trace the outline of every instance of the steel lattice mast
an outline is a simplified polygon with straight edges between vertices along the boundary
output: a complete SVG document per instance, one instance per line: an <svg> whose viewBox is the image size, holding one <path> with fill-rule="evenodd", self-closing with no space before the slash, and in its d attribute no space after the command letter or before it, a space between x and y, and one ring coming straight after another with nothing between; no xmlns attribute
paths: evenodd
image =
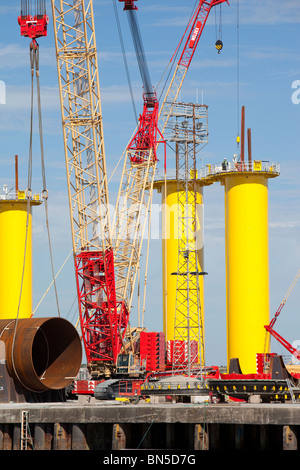
<svg viewBox="0 0 300 470"><path fill-rule="evenodd" d="M92 248L105 250L111 246L110 228L108 218L105 225L99 215L99 209L108 207L108 191L103 134L102 117L94 23L92 3L81 0L58 2L52 0L55 39L58 68L65 151L66 155L68 185L70 206L72 217L72 231L74 252ZM96 224L100 223L99 234L95 229Z"/></svg>
<svg viewBox="0 0 300 470"><path fill-rule="evenodd" d="M189 376L192 368L196 366L201 369L204 364L204 330L202 304L203 306L203 291L201 293L200 278L203 274L201 254L203 247L203 228L202 197L199 193L199 187L197 181L197 157L200 151L208 143L208 125L207 106L183 103L175 103L165 133L166 140L176 144L176 171L178 215L178 262L176 276L177 281L174 326L174 337L172 367L173 372L186 370Z"/></svg>
<svg viewBox="0 0 300 470"><path fill-rule="evenodd" d="M117 299L124 300L129 313L131 309L135 281L140 260L143 239L152 200L154 176L157 163L157 146L163 139L157 124L158 118L159 106L156 95L151 85L150 76L147 66L141 38L136 16L135 0L118 0L125 3L124 10L127 12L136 52L144 88L143 98L144 102L143 111L140 116L138 128L133 137L127 146L117 200L113 229L115 274Z"/></svg>
<svg viewBox="0 0 300 470"><path fill-rule="evenodd" d="M70 210L73 247L82 333L88 362L104 370L116 361L128 320L121 305L116 302L113 257L110 226L108 189L103 130L93 8L93 2L84 0L62 1L52 0L52 6L62 121Z"/></svg>

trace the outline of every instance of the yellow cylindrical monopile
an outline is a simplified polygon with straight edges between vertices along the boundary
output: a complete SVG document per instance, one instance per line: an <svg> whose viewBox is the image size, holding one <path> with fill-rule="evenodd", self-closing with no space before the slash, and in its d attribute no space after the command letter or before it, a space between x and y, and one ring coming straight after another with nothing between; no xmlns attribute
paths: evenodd
<svg viewBox="0 0 300 470"><path fill-rule="evenodd" d="M269 324L269 261L268 238L268 178L262 175L248 174L228 174L224 179L225 193L225 235L227 310L227 355L228 367L231 358L238 358L243 373L256 373L256 353L269 352L266 343L266 332L264 325Z"/></svg>
<svg viewBox="0 0 300 470"><path fill-rule="evenodd" d="M195 268L199 271L203 271L203 202L202 187L198 184L196 184L196 232L190 221L191 217L187 214L186 224L182 224L182 216L181 212L182 208L178 202L178 186L176 181L167 181L166 184L162 184L161 188L162 196L162 240L163 306L164 330L167 340L179 339L175 337L175 322L177 290L177 279L179 252L182 247L182 242L188 240L188 249L196 251L196 264ZM182 313L189 308L189 324L194 326L199 323L197 310L194 306L200 303L200 322L203 328L204 322L204 287L203 276L199 276L199 290L198 295L194 289L190 289L190 294L189 301L185 302L185 307L181 306ZM190 191L188 194L188 204L190 208L195 203L194 192ZM189 340L197 340L196 333L197 327L190 327ZM180 339L188 340L188 333L187 329ZM194 238L195 231L196 233L196 241ZM181 292L181 300L184 296Z"/></svg>
<svg viewBox="0 0 300 470"><path fill-rule="evenodd" d="M28 229L26 229L27 223L27 213L28 205L26 200L4 200L0 201L0 319L17 318L30 318L32 314L32 222L31 205L29 205L28 222Z"/></svg>

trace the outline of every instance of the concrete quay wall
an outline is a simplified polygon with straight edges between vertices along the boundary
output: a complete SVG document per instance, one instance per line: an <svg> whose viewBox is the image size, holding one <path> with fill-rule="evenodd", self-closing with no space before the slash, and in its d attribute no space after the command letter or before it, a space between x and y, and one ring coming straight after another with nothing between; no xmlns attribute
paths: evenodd
<svg viewBox="0 0 300 470"><path fill-rule="evenodd" d="M300 443L300 404L262 404L240 403L210 404L156 403L127 404L120 402L103 401L101 402L93 401L89 403L75 402L35 404L0 404L0 450L110 450L133 449L168 449L205 450L244 449L269 450L273 449L298 450ZM24 421L24 410L26 417Z"/></svg>

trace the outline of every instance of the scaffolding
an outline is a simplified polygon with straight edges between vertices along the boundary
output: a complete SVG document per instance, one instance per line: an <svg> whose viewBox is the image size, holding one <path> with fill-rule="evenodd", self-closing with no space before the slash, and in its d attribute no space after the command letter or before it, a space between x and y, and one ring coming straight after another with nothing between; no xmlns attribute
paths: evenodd
<svg viewBox="0 0 300 470"><path fill-rule="evenodd" d="M175 103L165 133L166 140L175 145L176 161L177 200L178 206L178 268L176 273L171 273L177 276L174 330L174 338L172 360L172 367L174 372L179 370L186 373L190 376L195 368L201 371L204 364L204 333L202 305L200 297L200 278L204 273L198 259L199 251L202 247L203 233L202 221L203 205L199 198L199 188L197 184L197 157L199 153L208 142L208 107L204 105L180 103Z"/></svg>

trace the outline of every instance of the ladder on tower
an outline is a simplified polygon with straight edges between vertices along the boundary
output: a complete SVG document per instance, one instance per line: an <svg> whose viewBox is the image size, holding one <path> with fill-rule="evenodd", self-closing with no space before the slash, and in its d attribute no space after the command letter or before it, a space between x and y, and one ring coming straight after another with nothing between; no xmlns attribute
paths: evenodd
<svg viewBox="0 0 300 470"><path fill-rule="evenodd" d="M289 392L293 403L296 403L295 394L294 396L293 387L291 380L287 378L286 380Z"/></svg>

